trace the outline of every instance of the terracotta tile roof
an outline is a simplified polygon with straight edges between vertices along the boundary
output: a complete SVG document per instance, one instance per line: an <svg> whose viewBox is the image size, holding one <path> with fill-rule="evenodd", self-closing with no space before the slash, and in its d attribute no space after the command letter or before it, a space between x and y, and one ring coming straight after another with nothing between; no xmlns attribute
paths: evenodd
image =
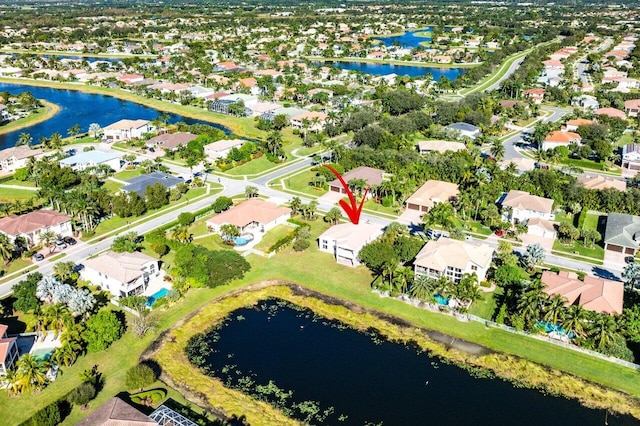
<svg viewBox="0 0 640 426"><path fill-rule="evenodd" d="M548 231L553 232L557 231L556 230L555 224L552 222L538 217L534 217L527 220L527 227L530 227L535 226L543 228Z"/></svg>
<svg viewBox="0 0 640 426"><path fill-rule="evenodd" d="M187 132L180 132L171 134L169 133L156 136L148 140L146 144L160 144L164 148L174 148L180 145L185 145L189 142L197 138L197 135Z"/></svg>
<svg viewBox="0 0 640 426"><path fill-rule="evenodd" d="M502 202L502 205L523 210L527 210L546 213L551 213L552 211L554 200L542 197L532 195L528 192L513 190L511 190L507 195Z"/></svg>
<svg viewBox="0 0 640 426"><path fill-rule="evenodd" d="M414 204L431 208L438 202L448 202L450 198L457 196L459 193L458 185L453 183L435 180L428 180L406 200L406 204Z"/></svg>
<svg viewBox="0 0 640 426"><path fill-rule="evenodd" d="M205 153L210 152L218 152L235 147L239 147L244 144L247 140L237 139L226 139L224 140L220 140L207 145L205 145L204 149Z"/></svg>
<svg viewBox="0 0 640 426"><path fill-rule="evenodd" d="M492 247L488 245L479 243L477 244L454 240L447 238L440 238L437 240L429 240L416 256L413 264L438 271L444 271L449 266L465 270L470 262L483 268L487 267L491 261L494 251Z"/></svg>
<svg viewBox="0 0 640 426"><path fill-rule="evenodd" d="M466 149L465 144L460 142L437 140L429 140L425 141L419 141L418 144L419 151L436 151L442 153L449 151L455 152Z"/></svg>
<svg viewBox="0 0 640 426"><path fill-rule="evenodd" d="M584 281L580 281L576 273L565 271L561 271L556 274L550 271L545 271L542 275L541 282L546 285L544 291L551 296L560 295L566 299L565 306L577 304L581 306L585 309L597 312L611 314L621 314L623 306L623 296L624 292L623 283L590 276L585 276Z"/></svg>
<svg viewBox="0 0 640 426"><path fill-rule="evenodd" d="M605 108L601 108L594 111L593 113L597 115L606 115L610 117L625 119L626 119L626 114L622 111L618 109L609 107Z"/></svg>
<svg viewBox="0 0 640 426"><path fill-rule="evenodd" d="M369 167L364 166L360 166L342 175L343 178L346 183L353 179L362 179L366 181L368 185L372 186L374 185L378 185L382 182L383 178L382 177L384 172L381 170ZM339 187L342 188L342 185L337 178L329 183L329 186Z"/></svg>
<svg viewBox="0 0 640 426"><path fill-rule="evenodd" d="M95 410L95 411L76 424L76 426L156 426L157 423L141 412L117 397L113 397Z"/></svg>
<svg viewBox="0 0 640 426"><path fill-rule="evenodd" d="M582 140L581 136L578 133L570 132L555 131L546 136L545 142L554 143L565 143L578 142Z"/></svg>
<svg viewBox="0 0 640 426"><path fill-rule="evenodd" d="M11 338L4 338L0 339L0 362L4 363L6 360L7 354L9 350L12 345L12 343L16 341L15 337Z"/></svg>
<svg viewBox="0 0 640 426"><path fill-rule="evenodd" d="M327 114L321 112L313 111L310 111L291 117L291 120L301 121L305 119L310 120L310 121L317 117L321 120L325 120L328 116Z"/></svg>
<svg viewBox="0 0 640 426"><path fill-rule="evenodd" d="M0 219L0 231L8 235L16 236L23 233L28 233L36 230L53 226L62 223L70 221L70 217L56 211L50 210L38 210L22 215L11 215Z"/></svg>
<svg viewBox="0 0 640 426"><path fill-rule="evenodd" d="M611 177L607 177L599 175L589 175L583 174L577 177L577 181L579 184L588 189L592 189L599 190L610 188L616 189L620 191L626 191L626 182L623 180L615 179Z"/></svg>
<svg viewBox="0 0 640 426"><path fill-rule="evenodd" d="M568 125L578 126L591 125L595 123L591 120L580 118L576 119L573 119L566 122L567 126Z"/></svg>
<svg viewBox="0 0 640 426"><path fill-rule="evenodd" d="M285 207L281 207L273 203L256 198L253 198L238 205L207 220L207 223L216 224L214 225L232 224L242 228L253 222L264 224L268 223L282 216L287 216L291 214L291 209Z"/></svg>
<svg viewBox="0 0 640 426"><path fill-rule="evenodd" d="M0 160L7 160L13 157L17 159L23 159L32 157L43 153L43 150L39 148L33 149L26 146L18 146L9 148L0 151Z"/></svg>
<svg viewBox="0 0 640 426"><path fill-rule="evenodd" d="M3 338L8 329L8 326L3 324L0 324L0 338Z"/></svg>
<svg viewBox="0 0 640 426"><path fill-rule="evenodd" d="M640 99L635 99L631 100L627 100L624 104L626 109L640 109Z"/></svg>

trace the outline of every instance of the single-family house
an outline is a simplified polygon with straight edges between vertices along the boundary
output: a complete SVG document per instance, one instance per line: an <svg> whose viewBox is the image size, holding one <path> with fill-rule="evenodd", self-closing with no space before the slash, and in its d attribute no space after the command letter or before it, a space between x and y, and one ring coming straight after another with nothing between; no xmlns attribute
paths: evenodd
<svg viewBox="0 0 640 426"><path fill-rule="evenodd" d="M183 179L161 172L154 172L137 176L126 181L127 185L123 186L120 190L127 192L134 192L144 198L147 187L157 184L160 184L167 189L171 189L180 183L184 183Z"/></svg>
<svg viewBox="0 0 640 426"><path fill-rule="evenodd" d="M445 127L445 130L454 134L459 135L463 137L468 137L474 139L481 134L480 128L474 125L462 122L458 122L449 125Z"/></svg>
<svg viewBox="0 0 640 426"><path fill-rule="evenodd" d="M548 220L537 217L533 217L528 219L526 223L527 229L527 234L544 238L549 238L554 239L557 237L557 233L556 224Z"/></svg>
<svg viewBox="0 0 640 426"><path fill-rule="evenodd" d="M553 207L554 200L538 196L532 195L527 192L515 190L510 190L498 203L503 207L503 220L513 224L524 223L531 218L538 217L547 220L554 220Z"/></svg>
<svg viewBox="0 0 640 426"><path fill-rule="evenodd" d="M597 110L601 107L598 101L594 96L588 95L583 95L578 97L577 97L572 100L572 105L580 107L586 110L593 110L591 111Z"/></svg>
<svg viewBox="0 0 640 426"><path fill-rule="evenodd" d="M0 323L0 376L5 376L8 370L14 366L19 356L18 346L15 337L9 338L7 335L8 326Z"/></svg>
<svg viewBox="0 0 640 426"><path fill-rule="evenodd" d="M311 111L291 117L290 122L291 127L297 129L305 129L308 122L308 130L315 131L317 132L322 130L325 126L328 115L324 113L315 111Z"/></svg>
<svg viewBox="0 0 640 426"><path fill-rule="evenodd" d="M583 187L587 189L597 190L612 189L616 189L620 191L625 191L627 186L626 181L620 179L616 179L612 177L597 175L582 174L577 177L577 183Z"/></svg>
<svg viewBox="0 0 640 426"><path fill-rule="evenodd" d="M83 171L90 168L94 168L104 164L114 171L120 170L121 166L121 155L114 151L93 150L89 151L81 152L58 161L61 167L69 167L76 171Z"/></svg>
<svg viewBox="0 0 640 426"><path fill-rule="evenodd" d="M406 201L407 208L411 210L415 210L423 212L427 212L434 207L436 203L444 202L448 202L453 198L459 196L459 189L457 184L453 183L435 180L428 180L409 197Z"/></svg>
<svg viewBox="0 0 640 426"><path fill-rule="evenodd" d="M533 88L522 91L522 96L527 99L530 99L533 103L537 104L541 104L544 99L545 89L541 88Z"/></svg>
<svg viewBox="0 0 640 426"><path fill-rule="evenodd" d="M640 245L640 217L626 214L614 213L609 213L607 217L604 238L604 246L605 250L622 253L630 255L635 255Z"/></svg>
<svg viewBox="0 0 640 426"><path fill-rule="evenodd" d="M364 223L354 224L350 222L333 226L318 237L319 250L334 255L338 263L352 267L360 266L359 253L363 247L383 234L382 229L377 225Z"/></svg>
<svg viewBox="0 0 640 426"><path fill-rule="evenodd" d="M458 283L465 273L477 275L479 283L484 281L495 251L490 245L479 243L471 243L442 237L436 240L431 240L426 243L416 256L414 263L414 273L416 277L425 276L434 279L444 276L449 280Z"/></svg>
<svg viewBox="0 0 640 426"><path fill-rule="evenodd" d="M11 118L11 114L10 114L6 105L2 104L0 104L0 122L3 122L8 120Z"/></svg>
<svg viewBox="0 0 640 426"><path fill-rule="evenodd" d="M610 107L605 107L607 108L600 108L593 111L594 115L605 115L612 118L618 118L624 120L627 118L625 113L622 111L618 109Z"/></svg>
<svg viewBox="0 0 640 426"><path fill-rule="evenodd" d="M158 260L146 254L139 252L128 252L118 253L109 250L105 253L83 261L83 267L81 273L82 278L89 281L103 290L108 290L114 298L118 298L141 294L145 291L151 277L159 274Z"/></svg>
<svg viewBox="0 0 640 426"><path fill-rule="evenodd" d="M197 138L197 135L187 132L179 132L175 133L165 133L154 137L150 139L146 142L147 146L154 147L159 147L166 151L174 149L180 146L186 145L193 140Z"/></svg>
<svg viewBox="0 0 640 426"><path fill-rule="evenodd" d="M631 143L623 146L622 151L622 161L621 166L624 172L628 174L636 174L640 169L640 144Z"/></svg>
<svg viewBox="0 0 640 426"><path fill-rule="evenodd" d="M56 236L63 237L72 235L71 217L53 210L37 210L21 215L10 215L0 219L0 233L5 234L12 243L17 237L21 236L25 238L30 247L36 245L41 242L40 238L41 234L48 231L52 231Z"/></svg>
<svg viewBox="0 0 640 426"><path fill-rule="evenodd" d="M591 120L580 118L576 118L578 119L574 119L568 120L566 121L565 126L566 131L571 132L575 132L581 126L585 126L592 125L595 123Z"/></svg>
<svg viewBox="0 0 640 426"><path fill-rule="evenodd" d="M155 128L150 121L141 119L134 120L126 119L122 119L103 128L104 137L108 142L127 141L133 139L139 139L146 133L152 132Z"/></svg>
<svg viewBox="0 0 640 426"><path fill-rule="evenodd" d="M501 169L507 169L512 163L518 172L522 173L533 170L535 167L536 161L532 159L525 157L517 157L500 161L499 164Z"/></svg>
<svg viewBox="0 0 640 426"><path fill-rule="evenodd" d="M348 184L350 180L359 179L364 180L369 187L379 185L383 180L383 176L384 172L382 170L364 166L360 166L342 175L344 182ZM338 178L329 183L329 187L330 191L345 194L347 194Z"/></svg>
<svg viewBox="0 0 640 426"><path fill-rule="evenodd" d="M132 84L140 82L144 80L144 76L143 75L135 74L124 74L122 75L117 77L117 80L125 84L126 85L132 85Z"/></svg>
<svg viewBox="0 0 640 426"><path fill-rule="evenodd" d="M541 282L544 286L543 291L552 297L557 295L565 299L565 306L578 305L588 310L611 315L621 314L623 307L624 286L622 282L609 280L598 277L587 275L581 281L575 272L563 271L556 273L549 271L544 271L541 278Z"/></svg>
<svg viewBox="0 0 640 426"><path fill-rule="evenodd" d="M39 148L33 149L23 145L4 149L0 151L0 170L13 172L17 169L25 167L29 159L33 157L38 158L43 156L43 150Z"/></svg>
<svg viewBox="0 0 640 426"><path fill-rule="evenodd" d="M169 423L159 423L127 403L118 397L113 397L90 414L77 423L76 426L156 426L159 424L174 424L173 422ZM187 423L176 423L177 424L187 426L192 426L193 422Z"/></svg>
<svg viewBox="0 0 640 426"><path fill-rule="evenodd" d="M630 117L637 117L639 112L640 112L640 99L631 99L633 100L628 100L624 102L626 114Z"/></svg>
<svg viewBox="0 0 640 426"><path fill-rule="evenodd" d="M240 139L226 139L224 140L220 140L204 146L204 153L208 159L214 160L226 157L233 148L239 148L248 141Z"/></svg>
<svg viewBox="0 0 640 426"><path fill-rule="evenodd" d="M577 133L572 132L554 131L547 135L545 139L542 144L542 149L545 150L552 149L558 146L567 146L567 147L573 143L580 144L582 140L581 136Z"/></svg>
<svg viewBox="0 0 640 426"><path fill-rule="evenodd" d="M448 151L456 152L466 149L466 145L461 142L448 141L440 140L424 140L417 143L419 153L424 154L428 152L435 152L444 153Z"/></svg>
<svg viewBox="0 0 640 426"><path fill-rule="evenodd" d="M220 232L222 225L229 224L235 225L241 232L255 231L266 232L277 225L286 221L291 216L291 209L271 202L256 198L252 198L242 203L207 220L205 225L213 232Z"/></svg>

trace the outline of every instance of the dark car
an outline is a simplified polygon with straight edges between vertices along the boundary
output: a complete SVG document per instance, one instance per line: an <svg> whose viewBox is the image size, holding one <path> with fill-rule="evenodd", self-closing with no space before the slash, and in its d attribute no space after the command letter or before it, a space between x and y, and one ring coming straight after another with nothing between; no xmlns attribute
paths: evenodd
<svg viewBox="0 0 640 426"><path fill-rule="evenodd" d="M44 260L44 256L40 253L36 253L33 255L33 259L36 261L40 261Z"/></svg>
<svg viewBox="0 0 640 426"><path fill-rule="evenodd" d="M624 260L625 260L625 263L630 264L635 262L635 260L634 256L626 256Z"/></svg>
<svg viewBox="0 0 640 426"><path fill-rule="evenodd" d="M75 239L69 236L65 237L64 236L63 240L66 244L74 246L77 242Z"/></svg>

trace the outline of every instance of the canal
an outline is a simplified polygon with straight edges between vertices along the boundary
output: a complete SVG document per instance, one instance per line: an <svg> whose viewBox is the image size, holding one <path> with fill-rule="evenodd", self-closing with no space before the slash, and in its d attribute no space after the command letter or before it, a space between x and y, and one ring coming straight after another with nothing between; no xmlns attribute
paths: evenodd
<svg viewBox="0 0 640 426"><path fill-rule="evenodd" d="M236 310L219 329L205 335L206 345L214 351L205 357L204 369L232 386L274 403L280 402L286 413L311 424L344 425L502 425L537 426L564 425L599 426L605 424L605 411L585 408L576 401L545 395L535 390L520 388L496 378L474 378L467 371L424 353L418 353L415 348L386 341L372 334L365 334L317 316L311 311L268 300L255 307ZM609 426L638 424L634 419L608 414L606 419Z"/></svg>
<svg viewBox="0 0 640 426"><path fill-rule="evenodd" d="M0 135L0 149L14 146L23 132L29 133L34 143L38 143L39 137L50 137L53 133L58 132L64 137L68 136L67 129L78 123L85 133L91 123L98 123L102 128L121 119L140 119L153 120L161 114L159 110L132 102L105 95L84 93L79 91L58 89L16 84L0 83L0 91L8 91L14 95L27 91L31 92L37 99L44 99L59 106L61 110L53 117L45 121L23 129ZM200 123L207 124L220 129L229 135L229 129L222 125L189 118L174 114L169 114L169 122L173 123L182 121L188 124Z"/></svg>

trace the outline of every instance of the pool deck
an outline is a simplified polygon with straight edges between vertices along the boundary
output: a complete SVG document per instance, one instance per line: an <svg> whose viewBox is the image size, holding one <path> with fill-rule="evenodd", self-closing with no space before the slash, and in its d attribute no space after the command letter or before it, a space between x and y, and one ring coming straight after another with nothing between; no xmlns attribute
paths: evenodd
<svg viewBox="0 0 640 426"><path fill-rule="evenodd" d="M157 276L155 275L151 276L148 284L146 289L143 293L144 296L152 296L163 288L166 288L167 290L171 290L171 283L163 279L166 274L165 270L160 270L160 272Z"/></svg>

